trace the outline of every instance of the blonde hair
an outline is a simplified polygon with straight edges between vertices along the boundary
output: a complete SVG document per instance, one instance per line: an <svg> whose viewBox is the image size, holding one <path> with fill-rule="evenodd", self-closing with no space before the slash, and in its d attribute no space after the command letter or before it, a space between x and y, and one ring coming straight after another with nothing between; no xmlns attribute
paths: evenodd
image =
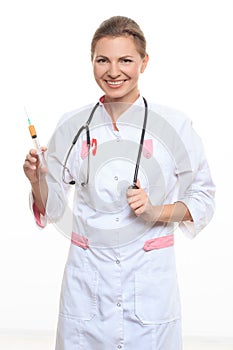
<svg viewBox="0 0 233 350"><path fill-rule="evenodd" d="M138 24L133 20L127 17L121 16L114 16L102 22L99 27L94 34L91 44L91 58L92 60L97 42L102 38L109 37L131 36L134 40L136 47L141 57L144 58L146 54L146 40L144 34Z"/></svg>

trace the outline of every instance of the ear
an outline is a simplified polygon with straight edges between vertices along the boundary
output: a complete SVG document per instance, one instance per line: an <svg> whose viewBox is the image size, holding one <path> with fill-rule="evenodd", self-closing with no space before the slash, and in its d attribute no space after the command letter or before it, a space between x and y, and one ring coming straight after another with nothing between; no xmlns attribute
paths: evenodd
<svg viewBox="0 0 233 350"><path fill-rule="evenodd" d="M143 73L145 71L147 64L149 60L149 56L147 53L143 59L141 68L140 73Z"/></svg>

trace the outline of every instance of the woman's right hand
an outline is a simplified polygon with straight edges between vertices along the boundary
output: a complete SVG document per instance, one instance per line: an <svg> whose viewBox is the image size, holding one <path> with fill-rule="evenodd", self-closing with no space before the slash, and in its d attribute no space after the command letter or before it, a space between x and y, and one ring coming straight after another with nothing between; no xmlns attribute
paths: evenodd
<svg viewBox="0 0 233 350"><path fill-rule="evenodd" d="M41 167L40 161L36 149L31 149L28 154L27 154L23 165L23 169L26 176L32 184L38 183L40 181L41 177L45 177L47 173L47 167ZM42 152L44 153L47 149L46 147L41 147Z"/></svg>

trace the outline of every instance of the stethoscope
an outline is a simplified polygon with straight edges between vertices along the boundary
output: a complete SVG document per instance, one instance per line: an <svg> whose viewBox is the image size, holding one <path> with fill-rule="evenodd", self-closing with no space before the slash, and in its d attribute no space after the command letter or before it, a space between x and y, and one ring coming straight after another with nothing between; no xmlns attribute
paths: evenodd
<svg viewBox="0 0 233 350"><path fill-rule="evenodd" d="M90 131L89 127L94 115L96 110L100 106L98 101L93 108L88 119L84 125L80 128L74 138L70 147L68 151L64 162L63 167L62 179L64 183L70 185L74 185L76 182L71 174L70 170L67 166L67 163L73 148L78 140L81 134L84 130L86 131L87 153L87 174L86 181L81 182L81 186L85 187L89 183L90 163L90 152L91 142ZM148 107L146 99L143 96L144 105L145 109L144 110L144 119L141 134L140 142L134 174L133 183L129 188L138 189L137 182L138 173L139 169L140 162L144 139L146 128L148 113ZM71 179L70 181L66 181L65 171L67 171Z"/></svg>

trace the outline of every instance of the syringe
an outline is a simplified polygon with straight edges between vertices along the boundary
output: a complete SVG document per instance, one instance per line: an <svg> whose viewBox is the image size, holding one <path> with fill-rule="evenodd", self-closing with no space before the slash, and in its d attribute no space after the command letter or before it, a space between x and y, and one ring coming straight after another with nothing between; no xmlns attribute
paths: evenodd
<svg viewBox="0 0 233 350"><path fill-rule="evenodd" d="M38 140L36 131L34 125L32 125L30 120L28 117L28 122L29 126L28 126L30 133L31 136L33 141L34 146L37 151L37 152L40 162L42 168L45 167L46 167L46 165L42 150L41 149L40 144Z"/></svg>

